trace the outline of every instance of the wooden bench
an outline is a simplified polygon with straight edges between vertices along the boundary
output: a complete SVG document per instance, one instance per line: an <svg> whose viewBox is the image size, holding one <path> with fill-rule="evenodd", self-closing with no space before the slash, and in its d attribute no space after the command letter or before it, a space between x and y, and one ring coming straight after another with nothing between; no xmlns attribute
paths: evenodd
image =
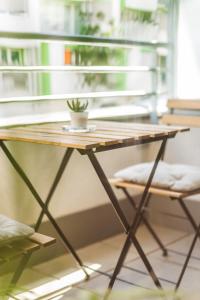
<svg viewBox="0 0 200 300"><path fill-rule="evenodd" d="M193 127L200 127L200 116L196 115L191 115L187 113L187 111L200 112L200 100L187 100L176 99L172 100L168 100L168 106L170 113L163 116L162 120L161 118L161 122L162 124L173 125L181 125ZM183 113L179 114L174 111L179 111Z"/></svg>
<svg viewBox="0 0 200 300"><path fill-rule="evenodd" d="M10 281L11 282L8 282L6 287L4 287L4 291L2 292L6 300L8 296L9 300L10 299L12 291L16 289L15 288L25 268L26 268L27 262L32 254L34 252L41 249L41 248L49 246L55 243L57 239L35 232L35 233L28 237L17 241L6 244L0 247L0 263L1 267L2 265L15 259L20 259L19 264L14 272Z"/></svg>
<svg viewBox="0 0 200 300"><path fill-rule="evenodd" d="M55 238L50 237L36 232L34 234L27 238L7 244L1 247L0 248L0 264L2 264L14 259L18 258L24 255L31 253L40 249L41 248L46 247L55 243L56 242Z"/></svg>
<svg viewBox="0 0 200 300"><path fill-rule="evenodd" d="M174 99L169 100L167 105L169 110L169 112L163 116L161 120L161 124L168 125L177 125L195 127L200 127L200 100L192 100ZM157 186L159 185L150 187L149 200L152 195L157 195L170 198L172 200L177 200L184 212L188 220L191 224L195 232L195 236L193 240L182 270L179 278L176 285L176 289L179 287L187 266L197 239L200 235L200 225L197 225L192 215L186 205L185 201L188 197L196 194L200 194L200 186L194 190L184 191L179 190L167 189ZM110 179L110 183L116 187L121 189L124 193L130 202L134 200L126 189L130 189L142 192L146 186L132 181L127 181L116 178ZM158 239L158 243L160 243L162 248L162 243ZM159 239L155 234L154 238Z"/></svg>
<svg viewBox="0 0 200 300"><path fill-rule="evenodd" d="M181 100L176 99L174 100L169 100L167 104L170 112L171 113L165 114L161 120L161 124L170 125L185 125L193 127L200 127L200 115L189 115L187 111L198 111L200 114L200 100ZM159 187L152 186L150 189L150 193L153 194L168 197L173 200L181 200L192 195L199 194L200 192L200 185L198 189L187 191L179 191L171 189L166 189ZM111 184L118 188L132 189L140 191L144 191L145 185L139 184L135 182L130 181L126 181L114 178L110 179ZM182 112L182 114L176 112L176 110ZM197 228L195 226L195 231Z"/></svg>

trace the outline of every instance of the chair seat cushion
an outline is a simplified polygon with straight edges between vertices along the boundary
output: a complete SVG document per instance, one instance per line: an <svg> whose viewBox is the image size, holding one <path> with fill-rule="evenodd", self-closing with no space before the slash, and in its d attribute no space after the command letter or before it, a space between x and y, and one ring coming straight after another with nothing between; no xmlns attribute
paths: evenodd
<svg viewBox="0 0 200 300"><path fill-rule="evenodd" d="M22 239L31 235L34 233L34 229L24 224L20 223L5 216L0 214L0 246L7 244L14 241Z"/></svg>
<svg viewBox="0 0 200 300"><path fill-rule="evenodd" d="M194 166L179 164L171 164L161 161L158 165L157 169L152 182L152 186L160 188L173 190L176 191L189 192L195 190L200 189L200 168ZM153 161L148 163L144 163L132 166L119 171L115 174L115 178L119 178L126 181L130 181L138 184L145 185L148 179L150 173L153 166Z"/></svg>

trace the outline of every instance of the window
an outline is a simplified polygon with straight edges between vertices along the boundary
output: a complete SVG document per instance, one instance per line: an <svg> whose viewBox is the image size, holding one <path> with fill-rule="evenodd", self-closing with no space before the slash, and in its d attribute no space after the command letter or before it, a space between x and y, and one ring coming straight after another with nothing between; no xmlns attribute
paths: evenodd
<svg viewBox="0 0 200 300"><path fill-rule="evenodd" d="M86 1L42 0L33 4L30 13L30 20L34 20L33 28L38 32L38 27L41 34L40 40L35 38L33 29L32 40L23 39L24 34L14 40L1 40L3 44L0 57L2 66L29 66L28 70L23 71L19 69L20 73L4 70L4 80L9 81L13 80L15 88L10 89L10 98L19 94L15 87L18 86L20 91L24 90L22 94L29 97L27 101L17 103L9 102L9 106L23 107L22 111L27 115L32 115L58 113L65 114L66 108L66 102L65 98L89 92L90 108L96 110L100 108L110 109L112 115L112 109L122 106L130 106L136 105L148 112L152 102L166 94L168 87L167 67L168 63L168 21L169 17L168 4L174 1L164 1L148 0L148 5L145 4L147 0L133 1L110 0L106 1ZM1 89L1 98L9 95L5 89ZM19 1L14 7L21 7L23 1ZM49 38L45 39L42 34L49 32ZM54 34L54 40L63 40L56 42L50 42ZM18 46L10 48L11 43ZM71 38L71 42L67 39L66 34ZM144 6L140 6L143 1ZM134 109L130 112L134 114Z"/></svg>
<svg viewBox="0 0 200 300"><path fill-rule="evenodd" d="M27 12L27 1L25 0L1 0L0 3L0 13L16 15L14 14L22 14Z"/></svg>

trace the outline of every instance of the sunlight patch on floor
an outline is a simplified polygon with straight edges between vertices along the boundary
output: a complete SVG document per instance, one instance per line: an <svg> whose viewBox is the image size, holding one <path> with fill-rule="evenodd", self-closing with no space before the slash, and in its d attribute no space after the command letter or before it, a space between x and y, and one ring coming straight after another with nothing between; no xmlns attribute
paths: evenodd
<svg viewBox="0 0 200 300"><path fill-rule="evenodd" d="M85 274L82 270L78 270L67 275L62 277L62 278L50 281L35 288L27 292L22 293L18 295L17 294L17 299L22 300L28 300L26 299L33 300L40 299L40 297L44 297L41 299L49 299L50 296L55 297L54 300L56 299L57 300L61 298L61 293L63 294L72 288L72 286L86 279L86 275ZM89 275L101 268L101 264L93 264L87 267L86 270Z"/></svg>

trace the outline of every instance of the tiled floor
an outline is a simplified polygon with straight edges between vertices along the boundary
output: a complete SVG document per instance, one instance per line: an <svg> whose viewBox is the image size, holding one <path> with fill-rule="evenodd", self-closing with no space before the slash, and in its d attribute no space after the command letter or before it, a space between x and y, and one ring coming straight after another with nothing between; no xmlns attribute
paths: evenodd
<svg viewBox="0 0 200 300"><path fill-rule="evenodd" d="M126 237L122 234L113 237L94 244L78 251L79 255L84 261L86 265L90 267L91 277L89 281L83 281L83 273L76 268L71 257L66 255L26 270L18 285L33 291L30 293L23 293L15 299L49 299L60 300L75 299L78 294L83 291L92 291L100 294L104 293L109 281L109 276L112 272L117 260L121 248L125 238ZM169 257L163 257L159 247L149 234L144 226L141 226L138 232L138 238L141 242L144 250L147 255L161 281L162 285L168 289L172 289L178 277L182 265L191 242L192 236L184 232L177 231L172 229L154 226L162 240L169 250ZM145 268L133 246L130 251L127 257L124 266L114 287L114 290L133 289L139 286L149 290L154 288L152 280L148 275ZM196 248L182 283L182 288L200 291L200 257L199 253L200 245L198 240Z"/></svg>

